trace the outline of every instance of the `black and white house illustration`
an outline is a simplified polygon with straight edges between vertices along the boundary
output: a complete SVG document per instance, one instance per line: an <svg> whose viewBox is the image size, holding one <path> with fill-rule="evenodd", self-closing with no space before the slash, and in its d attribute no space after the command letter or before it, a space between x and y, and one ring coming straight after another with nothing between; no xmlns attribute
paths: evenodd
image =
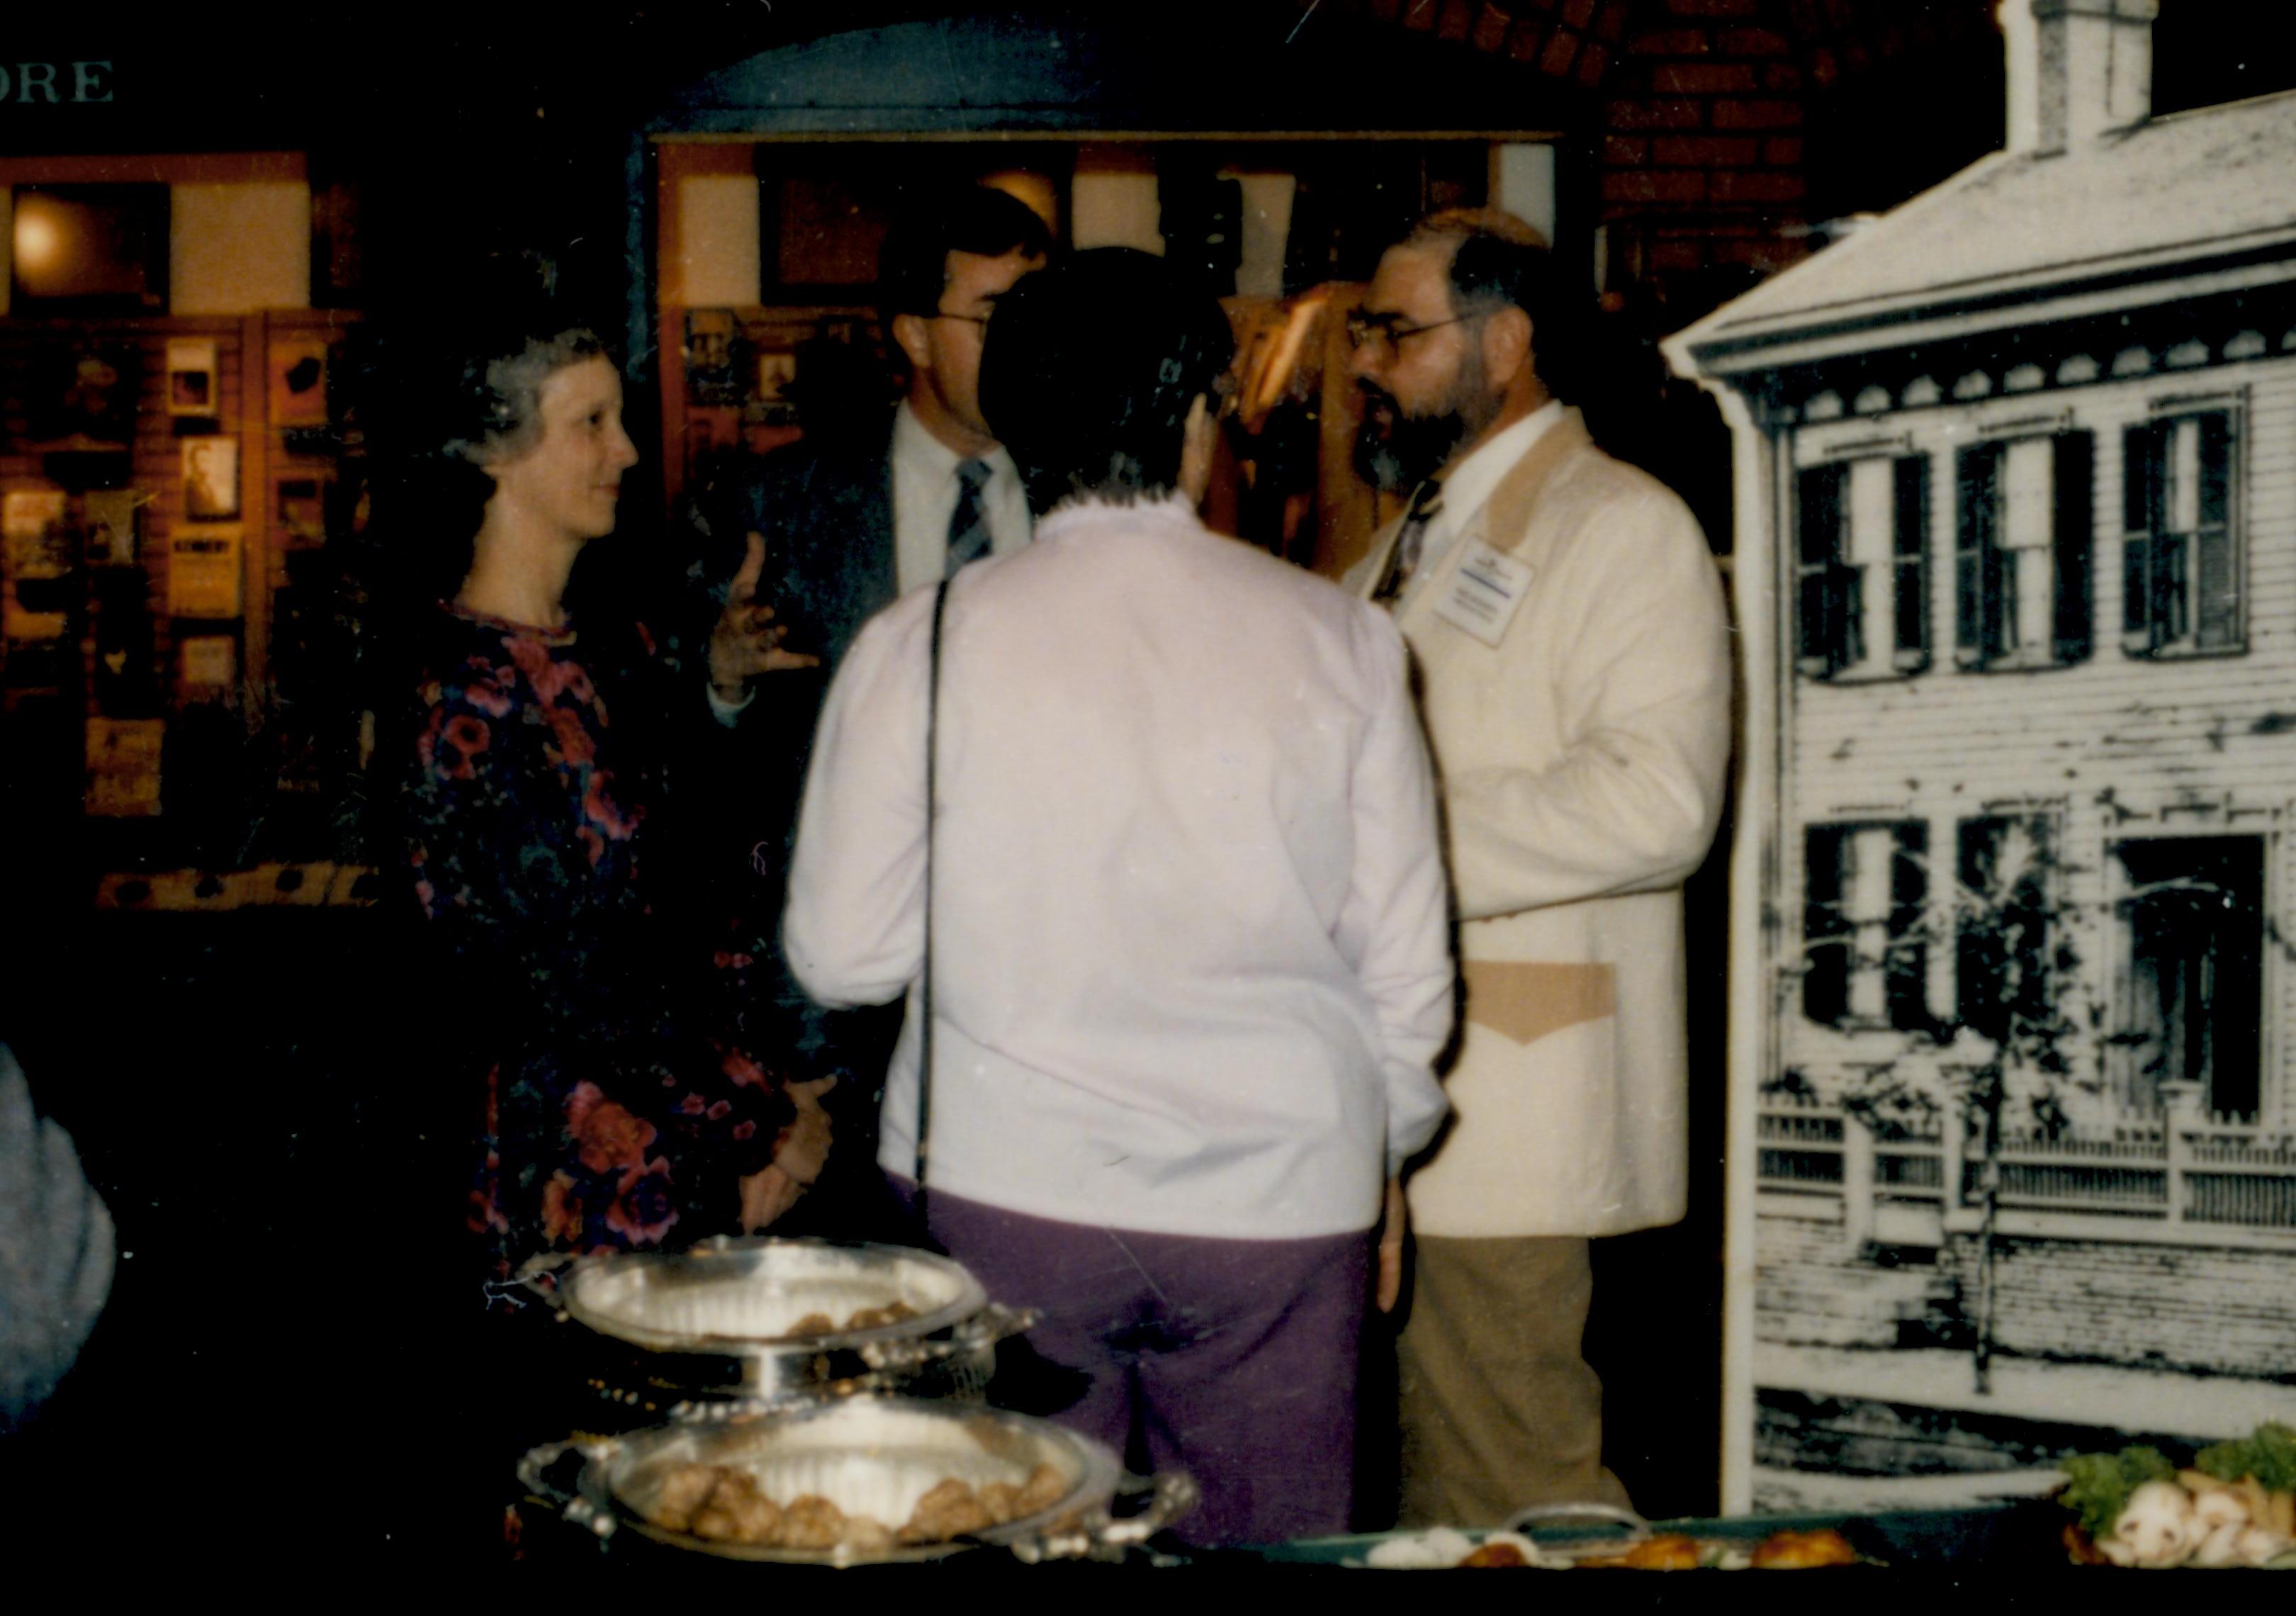
<svg viewBox="0 0 2296 1616"><path fill-rule="evenodd" d="M1715 390L1737 433L1737 607L1746 644L1746 743L1734 886L1727 1508L1938 1503L2047 1487L2056 1456L2137 1438L2214 1439L2296 1410L2296 94L2148 118L2152 0L2009 0L2010 145L1715 312L1669 343L1672 363Z"/></svg>

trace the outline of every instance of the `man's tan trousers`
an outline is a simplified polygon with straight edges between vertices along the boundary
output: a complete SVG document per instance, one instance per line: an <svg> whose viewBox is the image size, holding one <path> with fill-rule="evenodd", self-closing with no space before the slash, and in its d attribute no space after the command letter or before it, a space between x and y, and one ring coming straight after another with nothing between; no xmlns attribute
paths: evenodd
<svg viewBox="0 0 2296 1616"><path fill-rule="evenodd" d="M1626 1489L1602 1464L1601 1383L1580 1353L1593 1288L1588 1241L1582 1237L1468 1238L1422 1237L1417 1241L1414 1300L1399 1341L1401 1526L1494 1527L1529 1504L1589 1501L1628 1505Z"/></svg>

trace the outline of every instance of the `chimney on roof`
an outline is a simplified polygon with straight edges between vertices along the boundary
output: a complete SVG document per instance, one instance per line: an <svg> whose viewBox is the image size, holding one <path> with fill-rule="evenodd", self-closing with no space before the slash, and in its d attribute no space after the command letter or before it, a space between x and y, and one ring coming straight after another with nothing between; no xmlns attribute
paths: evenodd
<svg viewBox="0 0 2296 1616"><path fill-rule="evenodd" d="M2008 38L2009 149L2013 152L2054 152L2079 149L2106 132L2144 122L2151 111L2152 30L2160 0L2006 0L2003 20Z"/></svg>

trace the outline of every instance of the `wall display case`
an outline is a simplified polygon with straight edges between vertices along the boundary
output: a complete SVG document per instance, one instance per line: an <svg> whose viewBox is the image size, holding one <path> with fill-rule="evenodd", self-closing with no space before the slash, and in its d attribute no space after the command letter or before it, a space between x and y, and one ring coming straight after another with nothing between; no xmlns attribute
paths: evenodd
<svg viewBox="0 0 2296 1616"><path fill-rule="evenodd" d="M20 185L13 190L14 250L12 256L11 308L19 315L72 317L162 315L168 307L171 188L165 185L111 183L86 185Z"/></svg>
<svg viewBox="0 0 2296 1616"><path fill-rule="evenodd" d="M88 857L115 868L235 861L275 847L292 861L336 851L324 815L276 816L273 803L305 804L320 778L316 734L331 721L357 722L342 685L348 659L324 649L340 628L330 579L341 567L335 543L364 522L363 479L342 474L342 437L329 381L355 317L344 313L293 310L244 316L0 320L0 521L10 532L0 563L0 744L13 765L65 780L89 826Z"/></svg>

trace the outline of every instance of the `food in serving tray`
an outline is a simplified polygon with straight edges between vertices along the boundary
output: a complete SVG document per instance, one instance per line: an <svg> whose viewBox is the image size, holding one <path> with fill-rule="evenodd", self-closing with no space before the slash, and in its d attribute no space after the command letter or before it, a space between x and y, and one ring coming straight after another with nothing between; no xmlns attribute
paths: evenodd
<svg viewBox="0 0 2296 1616"><path fill-rule="evenodd" d="M1568 1563L1547 1555L1528 1538L1513 1532L1494 1531L1485 1535L1480 1546L1461 1530L1439 1526L1422 1532L1390 1538L1369 1546L1363 1563L1373 1569L1509 1569L1525 1567L1557 1568Z"/></svg>
<svg viewBox="0 0 2296 1616"><path fill-rule="evenodd" d="M1643 1539L1614 1553L1589 1554L1546 1550L1514 1532L1487 1533L1480 1546L1453 1528L1437 1528L1378 1543L1368 1551L1363 1563L1375 1569L1580 1568L1674 1571L1705 1569L1800 1569L1860 1563L1861 1558L1849 1541L1832 1529L1775 1532L1749 1551L1742 1543L1702 1540L1686 1534L1665 1533Z"/></svg>
<svg viewBox="0 0 2296 1616"><path fill-rule="evenodd" d="M1036 1513L1054 1505L1068 1491L1068 1482L1054 1465L1040 1462L1021 1486L993 1481L976 1487L955 1477L944 1480L921 1497L906 1522L897 1530L866 1515L849 1515L830 1499L808 1492L782 1504L762 1492L753 1473L738 1466L698 1464L676 1466L658 1478L647 1519L657 1527L712 1541L795 1550L850 1550L872 1554L899 1545L922 1545L946 1542Z"/></svg>
<svg viewBox="0 0 2296 1616"><path fill-rule="evenodd" d="M1859 1556L1845 1538L1830 1528L1805 1531L1780 1530L1763 1539L1748 1553L1741 1544L1705 1543L1685 1534L1663 1534L1647 1538L1618 1554L1578 1559L1578 1565L1596 1568L1669 1571L1705 1569L1751 1569L1772 1570L1808 1569L1858 1563Z"/></svg>
<svg viewBox="0 0 2296 1616"><path fill-rule="evenodd" d="M2116 1454L2076 1456L2062 1466L2070 1479L2060 1497L2075 1516L2063 1529L2068 1553L2078 1563L2156 1568L2261 1566L2296 1568L2296 1426L2267 1422L2247 1437L2200 1448L2190 1465L2180 1469L2156 1448L2132 1445Z"/></svg>
<svg viewBox="0 0 2296 1616"><path fill-rule="evenodd" d="M1858 1557L1855 1549L1841 1533L1829 1528L1806 1531L1782 1530L1769 1536L1753 1549L1751 1558L1751 1570L1806 1569L1857 1563Z"/></svg>
<svg viewBox="0 0 2296 1616"><path fill-rule="evenodd" d="M785 1333L787 1337L809 1337L855 1332L884 1327L919 1317L919 1310L897 1299L882 1308L865 1308L854 1313L840 1325L828 1315L817 1312L807 1315L790 1327Z"/></svg>
<svg viewBox="0 0 2296 1616"><path fill-rule="evenodd" d="M1576 1561L1579 1566L1587 1568L1673 1571L1699 1569L1702 1559L1701 1546L1694 1538L1680 1534L1662 1534L1647 1538L1616 1554L1583 1557Z"/></svg>

